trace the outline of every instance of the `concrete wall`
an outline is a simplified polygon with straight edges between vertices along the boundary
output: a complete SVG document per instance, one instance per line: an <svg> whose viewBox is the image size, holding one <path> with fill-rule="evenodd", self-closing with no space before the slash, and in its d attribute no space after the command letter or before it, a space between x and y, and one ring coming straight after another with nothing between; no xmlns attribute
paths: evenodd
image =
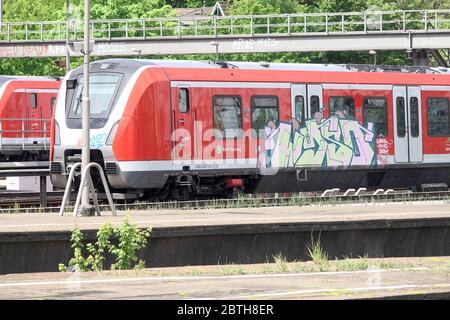
<svg viewBox="0 0 450 320"><path fill-rule="evenodd" d="M263 263L271 260L274 255L280 253L286 256L288 260L308 260L307 247L313 237L315 242L320 237L321 244L330 259L339 258L346 256L356 257L366 255L370 257L433 256L450 255L450 218L434 218L430 219L375 220L360 222L345 222L303 223L293 224L283 223L277 224L206 226L186 227L154 228L147 248L141 252L141 258L146 261L148 267L158 267L236 263ZM70 242L70 232L0 233L0 274L12 273L57 271L59 262L67 264L73 253ZM96 229L83 232L87 241L94 241Z"/></svg>

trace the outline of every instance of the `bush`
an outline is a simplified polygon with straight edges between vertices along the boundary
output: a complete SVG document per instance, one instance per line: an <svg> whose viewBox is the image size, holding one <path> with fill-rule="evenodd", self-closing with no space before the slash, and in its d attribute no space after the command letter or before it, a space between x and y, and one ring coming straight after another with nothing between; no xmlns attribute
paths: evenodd
<svg viewBox="0 0 450 320"><path fill-rule="evenodd" d="M136 225L130 223L128 215L124 219L123 225L114 229L110 223L102 225L97 232L97 240L95 244L89 243L85 247L83 243L84 237L80 230L76 225L71 231L71 240L74 251L74 255L69 262L69 267L59 263L59 270L63 272L66 271L77 271L81 272L90 271L101 271L104 267L105 253L108 252L115 258L115 263L111 264L111 269L125 270L128 269L139 269L145 267L145 261L140 260L137 255L137 251L145 247L151 234L151 228L141 229ZM111 239L117 240L118 244L117 246L113 244ZM83 253L88 253L87 259Z"/></svg>

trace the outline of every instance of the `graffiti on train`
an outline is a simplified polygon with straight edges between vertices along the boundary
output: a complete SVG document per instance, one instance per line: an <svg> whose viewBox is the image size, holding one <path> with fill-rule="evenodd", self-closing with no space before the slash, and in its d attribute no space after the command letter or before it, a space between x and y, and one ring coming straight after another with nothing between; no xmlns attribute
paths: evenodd
<svg viewBox="0 0 450 320"><path fill-rule="evenodd" d="M354 119L346 119L340 114L325 118L318 112L315 118L307 120L301 124L299 120L293 118L290 123L280 123L277 128L273 122L269 122L265 128L265 147L266 151L265 162L265 167L335 167L360 165L365 166L375 166L377 162L376 155L376 141L373 123L368 123L366 128Z"/></svg>

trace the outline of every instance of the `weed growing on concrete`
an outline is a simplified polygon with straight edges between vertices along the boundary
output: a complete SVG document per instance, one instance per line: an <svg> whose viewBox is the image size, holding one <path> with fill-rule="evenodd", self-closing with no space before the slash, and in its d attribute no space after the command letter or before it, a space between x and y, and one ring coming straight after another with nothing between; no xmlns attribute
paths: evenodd
<svg viewBox="0 0 450 320"><path fill-rule="evenodd" d="M244 270L240 266L231 264L226 264L228 265L224 265L220 266L220 270L221 274L225 276L230 275L239 275L244 274Z"/></svg>
<svg viewBox="0 0 450 320"><path fill-rule="evenodd" d="M392 269L396 267L397 266L393 263L385 261L381 261L378 265L379 268L384 269Z"/></svg>
<svg viewBox="0 0 450 320"><path fill-rule="evenodd" d="M97 233L97 240L95 244L89 243L85 247L83 243L84 238L82 233L79 228L75 226L71 231L71 240L74 251L74 257L69 260L69 268L63 264L58 265L60 271L67 271L71 269L82 272L87 271L99 271L103 270L106 251L115 256L115 262L111 266L111 270L122 270L133 269L138 270L145 267L145 262L139 259L137 255L137 251L144 248L146 245L151 233L151 228L145 229L139 229L137 225L131 224L127 215L122 225L114 229L110 223L105 224L100 227ZM112 238L118 241L117 246L112 243ZM82 251L86 251L89 255L85 258Z"/></svg>
<svg viewBox="0 0 450 320"><path fill-rule="evenodd" d="M367 256L363 256L365 257L360 257L357 259L352 259L346 256L344 260L337 260L336 263L336 270L339 271L350 271L367 270L369 267L369 261Z"/></svg>
<svg viewBox="0 0 450 320"><path fill-rule="evenodd" d="M279 254L273 256L273 259L275 263L277 271L282 272L288 272L289 270L288 263L286 257L280 253L277 253Z"/></svg>
<svg viewBox="0 0 450 320"><path fill-rule="evenodd" d="M262 272L265 273L272 273L274 271L272 267L269 263L265 263L267 264L264 264Z"/></svg>
<svg viewBox="0 0 450 320"><path fill-rule="evenodd" d="M293 270L295 272L301 273L306 272L312 272L314 271L314 267L305 263L299 263L294 265Z"/></svg>
<svg viewBox="0 0 450 320"><path fill-rule="evenodd" d="M151 232L151 228L140 230L137 225L129 223L129 218L127 215L121 227L113 229L113 233L119 242L118 247L110 244L109 247L109 252L116 257L116 263L112 264L111 269L125 270L135 268L140 269L145 266L145 262L139 259L137 255L137 251L145 247L147 243L147 240L150 236Z"/></svg>
<svg viewBox="0 0 450 320"><path fill-rule="evenodd" d="M313 239L312 238L311 244L307 244L307 253L308 255L315 264L320 265L324 265L328 263L328 257L321 245L320 239L318 239L315 243Z"/></svg>
<svg viewBox="0 0 450 320"><path fill-rule="evenodd" d="M105 259L104 253L111 247L110 238L113 232L112 226L109 222L100 227L97 233L97 241L94 245L90 243L86 244L86 248L90 255L88 258L92 266L92 271L99 271L103 270L103 263Z"/></svg>
<svg viewBox="0 0 450 320"><path fill-rule="evenodd" d="M71 246L74 250L74 257L69 260L69 266L75 270L70 271L76 271L83 272L89 270L89 263L87 259L83 257L82 251L84 247L83 242L84 238L82 233L76 225L71 231L71 238L72 246ZM70 269L62 263L58 265L59 271L64 272Z"/></svg>

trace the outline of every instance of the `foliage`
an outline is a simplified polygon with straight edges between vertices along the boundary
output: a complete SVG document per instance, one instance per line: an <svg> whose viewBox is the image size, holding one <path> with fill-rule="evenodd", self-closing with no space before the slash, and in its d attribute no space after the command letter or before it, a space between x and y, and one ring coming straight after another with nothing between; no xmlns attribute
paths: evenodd
<svg viewBox="0 0 450 320"><path fill-rule="evenodd" d="M64 19L65 13L65 0L4 0L3 8L4 12L3 21L51 21Z"/></svg>
<svg viewBox="0 0 450 320"><path fill-rule="evenodd" d="M319 265L323 265L327 263L328 261L328 257L326 253L321 245L320 239L319 238L316 242L312 239L311 238L311 243L307 245L307 253L308 255L315 264Z"/></svg>
<svg viewBox="0 0 450 320"><path fill-rule="evenodd" d="M72 246L71 246L74 250L74 257L69 260L69 266L77 271L82 272L89 270L89 264L88 259L84 258L82 251L84 247L83 242L84 238L82 233L76 225L71 231L72 232L71 237ZM59 264L59 270L63 272L69 270L69 268L63 264Z"/></svg>
<svg viewBox="0 0 450 320"><path fill-rule="evenodd" d="M89 242L86 246L87 251L90 253L88 260L90 262L93 271L99 271L103 270L103 263L105 259L104 253L111 247L110 238L113 232L112 224L108 223L102 226L101 226L97 233L97 241L94 245Z"/></svg>
<svg viewBox="0 0 450 320"><path fill-rule="evenodd" d="M111 223L107 223L101 226L97 233L97 240L95 244L89 243L84 246L83 242L84 238L82 233L79 228L75 226L71 231L71 240L74 251L74 255L69 262L69 267L59 263L59 270L63 272L71 270L75 270L80 272L91 271L102 271L104 267L105 255L107 252L111 254L115 257L115 263L111 265L111 269L117 269L121 270L128 269L139 269L145 267L145 261L140 260L137 254L138 250L145 248L151 233L151 228L140 230L137 225L129 223L128 215L121 226L116 228L112 227ZM118 241L117 247L113 242Z"/></svg>
<svg viewBox="0 0 450 320"><path fill-rule="evenodd" d="M144 261L138 259L136 252L146 246L147 240L150 236L151 232L151 228L143 230L139 229L136 225L129 223L127 215L121 228L115 228L113 232L119 243L118 247L111 245L109 246L109 250L116 258L116 262L110 267L113 269L120 269L118 270L126 269L139 268L144 265Z"/></svg>
<svg viewBox="0 0 450 320"><path fill-rule="evenodd" d="M292 13L299 12L298 1L292 0L234 0L229 10L231 15L242 15L265 14L275 14Z"/></svg>
<svg viewBox="0 0 450 320"><path fill-rule="evenodd" d="M273 256L274 261L276 265L277 270L280 272L288 272L289 270L288 262L285 256L280 253L277 253L279 254Z"/></svg>

